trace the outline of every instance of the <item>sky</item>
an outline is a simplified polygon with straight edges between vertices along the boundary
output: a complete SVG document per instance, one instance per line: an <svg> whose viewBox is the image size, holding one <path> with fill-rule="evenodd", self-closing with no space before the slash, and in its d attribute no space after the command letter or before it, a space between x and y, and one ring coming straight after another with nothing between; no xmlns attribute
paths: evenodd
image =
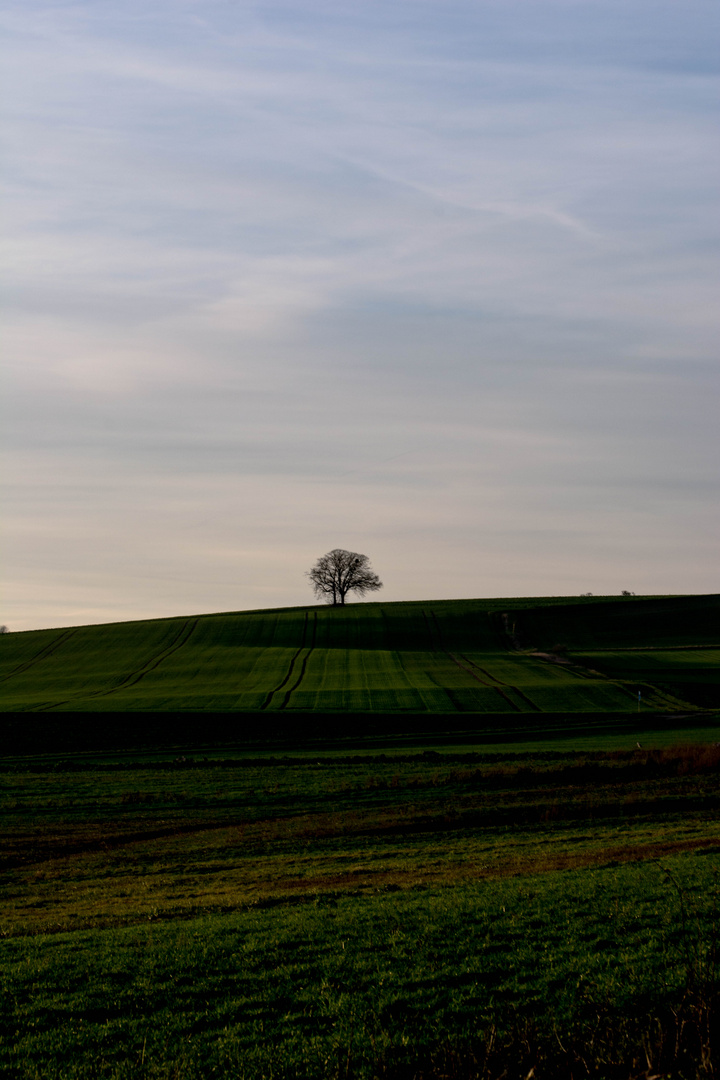
<svg viewBox="0 0 720 1080"><path fill-rule="evenodd" d="M3 84L2 488L0 621L12 630L313 603L305 571L335 546L367 554L385 587L370 600L720 591L718 288L718 73L720 10L715 0L146 0L2 0Z"/></svg>

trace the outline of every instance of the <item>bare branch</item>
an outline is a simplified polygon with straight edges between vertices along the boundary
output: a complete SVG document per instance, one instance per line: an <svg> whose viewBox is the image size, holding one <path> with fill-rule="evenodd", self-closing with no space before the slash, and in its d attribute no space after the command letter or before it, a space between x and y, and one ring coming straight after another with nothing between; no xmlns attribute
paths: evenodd
<svg viewBox="0 0 720 1080"><path fill-rule="evenodd" d="M329 604L343 605L348 592L355 592L362 596L366 593L380 589L383 584L372 570L368 557L365 555L340 549L334 549L317 560L315 565L307 574L312 584L315 594Z"/></svg>

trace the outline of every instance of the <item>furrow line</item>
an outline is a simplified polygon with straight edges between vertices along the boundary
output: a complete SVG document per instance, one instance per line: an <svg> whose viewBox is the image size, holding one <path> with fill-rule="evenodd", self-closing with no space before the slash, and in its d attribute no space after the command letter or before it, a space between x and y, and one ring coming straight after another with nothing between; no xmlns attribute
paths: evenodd
<svg viewBox="0 0 720 1080"><path fill-rule="evenodd" d="M292 693L298 688L302 681L305 674L309 658L315 647L317 624L317 614L315 611L314 616L312 639L310 646L306 654L303 659L299 676L293 686L287 691L279 709L282 710L286 708L289 702Z"/></svg>
<svg viewBox="0 0 720 1080"><path fill-rule="evenodd" d="M94 698L111 695L122 689L135 685L147 674L156 668L171 655L186 644L198 623L199 618L187 619L168 647L167 647L145 664L142 668L125 676L113 687L94 691L82 692L69 699L58 702L46 703L33 709L34 713L62 707L80 698Z"/></svg>
<svg viewBox="0 0 720 1080"><path fill-rule="evenodd" d="M33 657L29 660L22 663L5 675L0 678L1 683L27 670L35 664L48 657L77 632L78 628L73 628L62 633L56 638L43 648Z"/></svg>
<svg viewBox="0 0 720 1080"><path fill-rule="evenodd" d="M488 677L494 680L498 684L513 692L529 705L535 712L542 712L542 709L527 695L517 687L506 683L500 680L495 676L470 660L462 654L460 654L462 659L473 667Z"/></svg>
<svg viewBox="0 0 720 1080"><path fill-rule="evenodd" d="M287 683L291 677L293 672L295 663L305 647L305 642L307 634L308 614L306 611L304 619L301 644L291 659L288 670L282 681L267 694L265 700L261 706L261 710L267 709L275 693L279 692Z"/></svg>
<svg viewBox="0 0 720 1080"><path fill-rule="evenodd" d="M470 668L465 666L448 650L442 646L442 635L436 614L433 610L431 613L434 621L440 646L443 652L463 671L484 687L492 689L517 712L522 712L521 708L498 686L492 684L487 682L481 678Z"/></svg>
<svg viewBox="0 0 720 1080"><path fill-rule="evenodd" d="M512 707L516 712L522 712L521 708L507 695L501 687L488 683L475 674L470 668L466 667L449 651L445 650L447 654L460 669L469 675L484 687L492 689Z"/></svg>
<svg viewBox="0 0 720 1080"><path fill-rule="evenodd" d="M96 691L88 695L94 697L107 696L121 689L135 685L150 672L154 670L171 655L186 644L196 627L199 619L195 618L187 621L173 641L159 654L140 669L126 676L114 687L106 690Z"/></svg>
<svg viewBox="0 0 720 1080"><path fill-rule="evenodd" d="M539 712L543 711L530 697L517 687L511 686L507 686L511 691L516 694L530 706L532 710Z"/></svg>
<svg viewBox="0 0 720 1080"><path fill-rule="evenodd" d="M505 686L509 685L501 680L485 669L468 658L464 654L460 654L461 659L467 663L473 668L480 672L488 678L492 680L494 684Z"/></svg>

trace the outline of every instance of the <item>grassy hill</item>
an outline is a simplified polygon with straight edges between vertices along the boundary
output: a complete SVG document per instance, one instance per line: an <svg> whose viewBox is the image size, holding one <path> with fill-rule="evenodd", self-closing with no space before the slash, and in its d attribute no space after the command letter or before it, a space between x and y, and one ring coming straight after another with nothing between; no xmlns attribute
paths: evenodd
<svg viewBox="0 0 720 1080"><path fill-rule="evenodd" d="M638 710L655 714L720 706L720 596L655 598L511 599L358 604L345 607L308 607L205 615L8 634L0 638L0 707L5 713L64 712L302 714L312 713L457 715L612 714Z"/></svg>

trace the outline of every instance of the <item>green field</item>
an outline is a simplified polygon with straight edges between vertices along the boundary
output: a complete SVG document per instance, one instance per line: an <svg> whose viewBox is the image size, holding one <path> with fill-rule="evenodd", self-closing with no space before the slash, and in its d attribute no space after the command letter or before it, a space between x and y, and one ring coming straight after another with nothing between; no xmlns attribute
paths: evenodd
<svg viewBox="0 0 720 1080"><path fill-rule="evenodd" d="M0 763L0 1075L15 1078L178 1078L417 1080L436 1078L692 1078L718 1075L717 925L720 896L720 720L718 716L718 597L440 602L283 610L3 635L3 750Z"/></svg>
<svg viewBox="0 0 720 1080"><path fill-rule="evenodd" d="M1 776L3 904L0 919L0 1073L15 1077L341 1077L528 1076L563 1077L712 1076L717 986L715 960L720 848L720 751L710 743L689 746L579 753L545 747L512 752L389 749L384 753L197 756L118 754L6 760Z"/></svg>
<svg viewBox="0 0 720 1080"><path fill-rule="evenodd" d="M0 706L6 712L148 712L338 713L613 714L636 710L640 690L640 711L669 712L720 707L720 599L716 596L524 601L512 600L374 604L223 614L10 634L0 637ZM563 664L546 651L564 645Z"/></svg>

